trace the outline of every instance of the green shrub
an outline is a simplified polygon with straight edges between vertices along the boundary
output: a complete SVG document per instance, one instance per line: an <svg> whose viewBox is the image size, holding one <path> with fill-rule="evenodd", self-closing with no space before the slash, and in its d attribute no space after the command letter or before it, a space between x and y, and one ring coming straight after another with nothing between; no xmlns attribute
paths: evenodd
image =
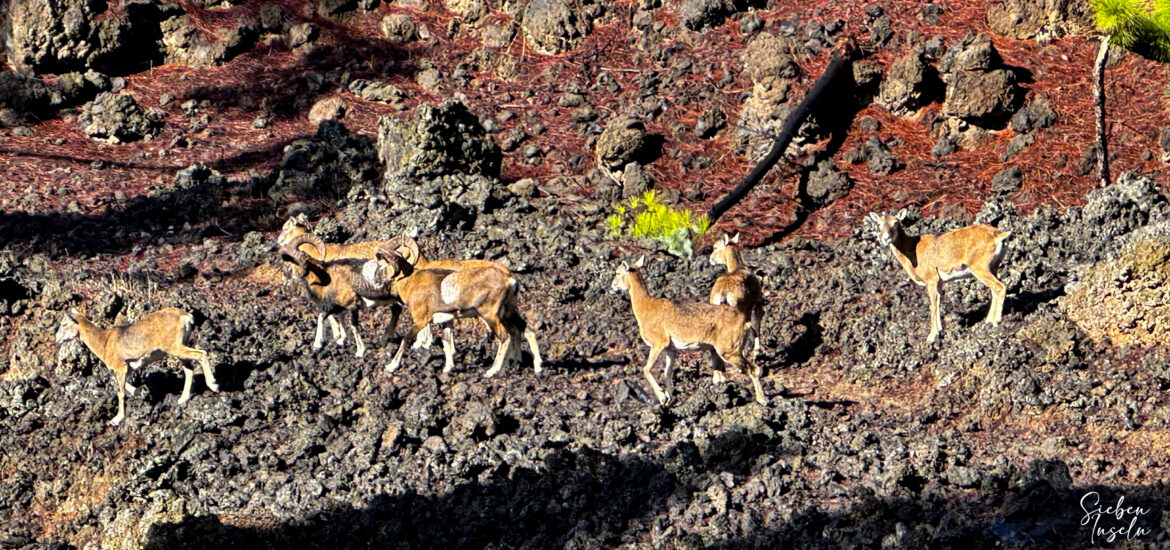
<svg viewBox="0 0 1170 550"><path fill-rule="evenodd" d="M676 209L661 203L655 191L648 191L639 197L635 197L624 203L616 205L613 213L607 219L607 226L610 236L615 237L625 234L636 238L649 238L665 243L671 254L689 257L692 253L692 240L700 238L709 229L710 221L706 215L695 218L689 209Z"/></svg>
<svg viewBox="0 0 1170 550"><path fill-rule="evenodd" d="M1170 1L1163 0L1089 0L1094 12L1097 28L1109 36L1112 42L1132 51L1162 62L1170 61Z"/></svg>

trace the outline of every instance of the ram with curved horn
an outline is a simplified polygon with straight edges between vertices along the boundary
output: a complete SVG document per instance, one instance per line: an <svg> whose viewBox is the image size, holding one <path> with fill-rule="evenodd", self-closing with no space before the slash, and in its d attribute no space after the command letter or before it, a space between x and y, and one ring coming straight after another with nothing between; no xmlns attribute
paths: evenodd
<svg viewBox="0 0 1170 550"><path fill-rule="evenodd" d="M296 247L322 262L331 262L341 260L368 260L373 259L378 248L385 246L391 242L387 240L375 240L352 243L324 243L313 232L313 228L307 216L300 214L287 219L271 250L277 250L304 235L310 235L314 242L303 242ZM347 337L345 329L335 316L319 312L317 318L315 337L312 350L318 351L324 344L324 322L328 319L332 332L334 341L338 346L343 345ZM396 302L392 304L391 319L395 325L402 309ZM291 277L296 275L291 271L297 266L285 262Z"/></svg>
<svg viewBox="0 0 1170 550"><path fill-rule="evenodd" d="M356 356L363 357L366 349L357 327L357 313L361 308L384 303L397 304L386 288L371 284L362 274L362 269L369 260L357 259L339 259L331 261L321 261L301 248L305 244L311 245L320 254L326 245L313 234L303 234L290 240L279 248L280 258L297 268L295 276L301 283L306 295L318 308L319 314L314 350L319 349L319 343L323 337L323 326L320 321L323 317L341 314L352 330L357 349Z"/></svg>

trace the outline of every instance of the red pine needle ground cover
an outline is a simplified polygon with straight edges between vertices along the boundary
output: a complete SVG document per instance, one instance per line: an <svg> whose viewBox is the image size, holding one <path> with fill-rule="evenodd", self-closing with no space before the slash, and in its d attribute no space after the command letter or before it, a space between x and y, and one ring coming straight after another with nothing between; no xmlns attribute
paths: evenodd
<svg viewBox="0 0 1170 550"><path fill-rule="evenodd" d="M634 3L616 2L579 47L559 56L540 55L529 48L519 33L509 45L484 57L520 59L516 75L502 78L492 67L474 67L466 87L449 78L455 67L481 47L476 29L463 27L449 40L445 30L456 16L437 5L426 11L383 5L374 13L349 17L343 24L305 15L305 2L285 3L289 21L311 21L322 32L313 52L291 52L271 38L222 66L200 69L167 64L126 78L126 87L144 107L158 106L163 93L176 97L164 107L165 127L152 141L117 145L96 142L82 133L75 120L77 110L32 126L30 136L0 135L0 209L44 212L74 207L91 214L170 183L176 171L200 161L232 177L271 170L280 160L284 146L315 131L305 114L315 100L339 94L350 106L342 122L353 132L374 137L378 116L398 114L396 107L364 101L328 81L316 95L306 86L304 76L344 67L352 77L388 81L405 91L407 107L452 97L461 99L481 116L494 116L507 109L518 115L501 123L505 132L521 124L534 136L504 157L503 180L532 177L543 183L556 176L582 176L595 167L589 136L569 120L572 110L555 104L569 82L582 87L601 124L637 98L637 78L648 71L664 73L671 65L636 47L642 32L631 25ZM942 105L932 104L913 117L896 117L874 104L860 112L834 163L857 183L849 195L815 214L793 234L823 240L848 235L867 211L918 205L931 215L956 207L975 213L989 194L991 178L1008 164L1024 167L1024 185L1013 199L1024 213L1041 206L1074 207L1096 183L1093 174L1079 175L1077 165L1094 138L1090 72L1096 41L1079 35L1046 44L993 37L1006 64L1032 72L1027 94L1047 94L1060 117L1053 127L1039 131L1036 141L1005 165L998 157L1014 134L1009 128L998 132L985 145L934 160L929 122ZM688 205L702 212L748 173L756 161L733 152L733 132L742 102L751 88L738 57L745 44L736 19L701 34L680 29L670 6L654 11L678 49L670 59L686 56L695 64L680 86L663 86L659 94L667 108L647 129L663 136L663 155L646 168L662 188L698 190L701 201ZM1162 67L1128 52L1107 72L1110 132L1114 172L1133 171L1158 174L1165 168L1157 141L1159 129L1167 124ZM719 229L742 231L749 242L760 242L792 222L797 175L792 162L781 162L758 189L721 219ZM907 33L946 36L948 47L969 32L988 32L984 2L945 2L940 25L927 25L918 14L922 4L911 0L881 2L898 31L892 45L870 58L886 66L904 52ZM845 32L866 41L864 2L831 2L810 10L807 3L783 0L758 15L767 21L797 19L799 30L808 20L845 20ZM876 136L898 144L891 149L906 168L885 177L872 176L864 165L851 165L838 158L870 137L856 125L862 115L882 122ZM401 47L383 41L377 25L384 14L405 11L432 36ZM256 15L260 1L223 9L203 9L183 4L199 28L210 31L225 29L243 15ZM728 128L711 140L700 140L692 131L700 113L719 108L729 116ZM798 101L828 62L828 49L811 58L802 58L792 101ZM424 90L413 79L424 59L442 71L438 93ZM192 133L181 105L190 98L206 102L196 114L209 116L208 126ZM266 98L278 111L265 129L251 126ZM545 158L535 167L522 162L524 144L540 146ZM606 71L622 88L616 93L590 87ZM704 169L686 168L695 154L712 159ZM487 20L497 23L513 22L509 14L493 10ZM714 86L727 69L736 75L723 89ZM182 134L187 147L170 146Z"/></svg>

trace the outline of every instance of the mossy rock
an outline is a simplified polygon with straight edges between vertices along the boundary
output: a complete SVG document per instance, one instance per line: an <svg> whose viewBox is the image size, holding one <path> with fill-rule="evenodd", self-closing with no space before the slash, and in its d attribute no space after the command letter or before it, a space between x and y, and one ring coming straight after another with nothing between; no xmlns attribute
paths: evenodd
<svg viewBox="0 0 1170 550"><path fill-rule="evenodd" d="M1164 345L1170 335L1170 223L1162 223L1138 232L1122 246L1118 253L1088 268L1063 302L1069 318L1095 339L1108 339L1115 345L1138 345L1147 346Z"/></svg>

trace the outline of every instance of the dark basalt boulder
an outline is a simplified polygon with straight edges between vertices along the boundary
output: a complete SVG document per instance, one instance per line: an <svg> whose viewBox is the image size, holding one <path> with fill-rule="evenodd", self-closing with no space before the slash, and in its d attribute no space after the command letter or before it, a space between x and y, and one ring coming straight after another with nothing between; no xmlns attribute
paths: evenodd
<svg viewBox="0 0 1170 550"><path fill-rule="evenodd" d="M397 177L416 178L427 178L451 174L477 174L498 178L502 156L499 148L484 129L479 119L460 102L449 100L439 105L421 104L411 115L401 119L385 116L379 118L377 146L378 156L382 164L387 182Z"/></svg>

